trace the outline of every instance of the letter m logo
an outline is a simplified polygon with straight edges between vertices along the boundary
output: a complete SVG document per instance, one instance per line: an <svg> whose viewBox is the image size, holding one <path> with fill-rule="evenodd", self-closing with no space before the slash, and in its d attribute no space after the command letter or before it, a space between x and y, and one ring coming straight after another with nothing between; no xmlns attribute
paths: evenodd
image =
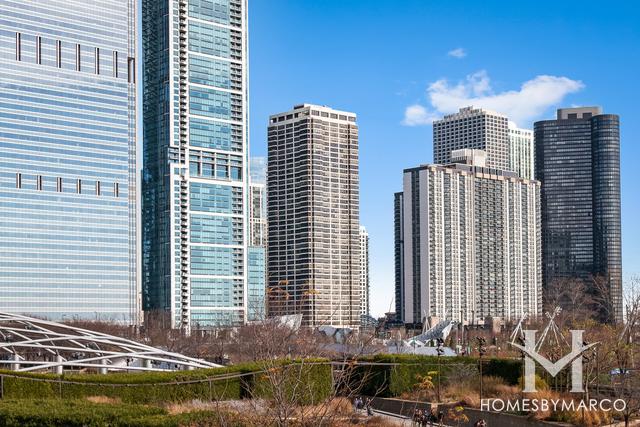
<svg viewBox="0 0 640 427"><path fill-rule="evenodd" d="M513 346L521 350L526 354L525 361L525 383L524 392L535 392L535 362L539 363L553 378L567 365L571 364L571 375L572 387L570 391L576 393L580 393L584 392L583 385L583 380L582 353L598 343L583 346L583 330L571 330L572 342L572 351L554 363L538 353L535 349L535 336L537 331L533 330L524 330L525 342L524 346L512 343Z"/></svg>

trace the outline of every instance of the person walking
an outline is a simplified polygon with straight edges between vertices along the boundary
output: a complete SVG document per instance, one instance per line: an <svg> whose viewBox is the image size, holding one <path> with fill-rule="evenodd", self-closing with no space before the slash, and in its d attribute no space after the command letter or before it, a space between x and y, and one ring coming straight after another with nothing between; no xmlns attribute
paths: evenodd
<svg viewBox="0 0 640 427"><path fill-rule="evenodd" d="M371 398L367 398L366 400L365 407L367 415L368 416L373 416L373 412L371 404L372 404L372 400Z"/></svg>

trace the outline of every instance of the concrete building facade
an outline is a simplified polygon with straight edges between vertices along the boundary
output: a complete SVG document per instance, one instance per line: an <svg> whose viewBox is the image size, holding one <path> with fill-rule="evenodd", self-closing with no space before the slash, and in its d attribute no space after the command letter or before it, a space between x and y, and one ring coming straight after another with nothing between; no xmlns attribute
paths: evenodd
<svg viewBox="0 0 640 427"><path fill-rule="evenodd" d="M520 178L514 173L474 164L472 160L468 164L428 165L404 170L403 193L396 193L395 225L396 235L396 269L396 295L402 302L396 309L405 323L419 323L429 316L479 324L488 319L516 319L525 314L536 316L541 311L541 282L539 182ZM460 159L478 159L468 149L469 153L453 152L453 157Z"/></svg>
<svg viewBox="0 0 640 427"><path fill-rule="evenodd" d="M465 149L478 149L487 152L487 166L501 170L510 170L508 118L502 114L483 109L478 109L471 107L460 108L458 113L445 115L443 119L434 121L433 126L433 155L434 163L444 165L451 163L451 154L454 150Z"/></svg>
<svg viewBox="0 0 640 427"><path fill-rule="evenodd" d="M509 136L509 169L522 178L533 180L535 176L535 154L533 132L532 130L518 128L513 122L509 122L508 128Z"/></svg>
<svg viewBox="0 0 640 427"><path fill-rule="evenodd" d="M360 322L361 300L358 155L358 130L355 114L315 105L301 104L289 111L271 116L268 125L268 161L267 184L268 242L267 248L268 265L268 315L303 314L303 326L332 325L342 327L358 327Z"/></svg>
<svg viewBox="0 0 640 427"><path fill-rule="evenodd" d="M365 227L361 225L359 229L360 253L360 281L361 309L360 314L364 316L369 316L370 310L370 304L369 300L370 290L369 254L369 235Z"/></svg>

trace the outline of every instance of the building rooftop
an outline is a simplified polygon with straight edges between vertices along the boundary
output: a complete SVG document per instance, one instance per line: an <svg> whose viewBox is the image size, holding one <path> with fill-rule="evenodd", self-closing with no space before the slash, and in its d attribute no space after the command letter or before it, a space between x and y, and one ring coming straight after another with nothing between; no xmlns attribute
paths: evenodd
<svg viewBox="0 0 640 427"><path fill-rule="evenodd" d="M305 103L303 104L294 105L292 110L275 114L270 116L269 121L270 124L298 118L301 116L318 116L323 119L336 120L355 122L357 117L355 113L339 110L337 110L327 106L323 106L314 104Z"/></svg>
<svg viewBox="0 0 640 427"><path fill-rule="evenodd" d="M602 114L602 108L597 106L590 107L584 107L566 108L562 108L557 110L557 120L580 119L586 119L598 115Z"/></svg>
<svg viewBox="0 0 640 427"><path fill-rule="evenodd" d="M466 107L460 108L458 112L445 115L442 119L435 121L439 122L447 120L458 119L464 117L485 113L483 114L487 114L501 117L506 118L504 114L490 110L481 108L475 108L472 106L468 106Z"/></svg>

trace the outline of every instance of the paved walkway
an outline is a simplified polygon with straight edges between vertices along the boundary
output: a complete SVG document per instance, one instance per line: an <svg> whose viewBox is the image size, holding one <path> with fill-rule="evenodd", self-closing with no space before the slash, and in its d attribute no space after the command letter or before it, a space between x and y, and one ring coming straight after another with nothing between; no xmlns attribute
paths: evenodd
<svg viewBox="0 0 640 427"><path fill-rule="evenodd" d="M413 427L417 425L412 422L412 420L407 417L395 414L374 409L373 411L375 415L383 418L391 422L394 426L409 427ZM444 424L433 424L444 427L451 427Z"/></svg>

